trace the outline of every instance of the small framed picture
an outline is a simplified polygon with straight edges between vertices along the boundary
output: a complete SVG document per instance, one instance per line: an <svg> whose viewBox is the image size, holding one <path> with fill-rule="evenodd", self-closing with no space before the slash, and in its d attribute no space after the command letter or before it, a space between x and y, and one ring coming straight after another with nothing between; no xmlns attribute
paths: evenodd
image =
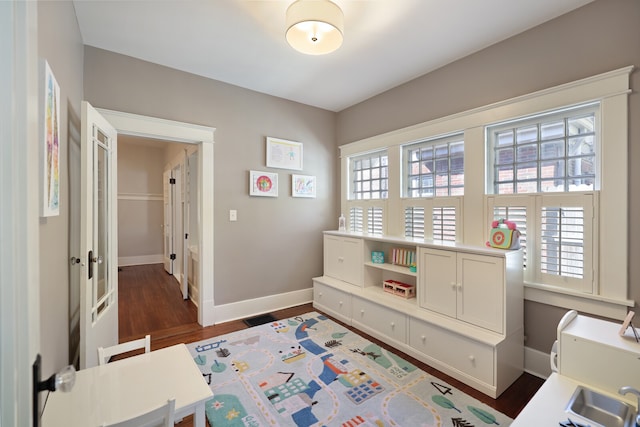
<svg viewBox="0 0 640 427"><path fill-rule="evenodd" d="M302 143L269 137L266 138L266 166L268 167L295 170L303 170L303 148Z"/></svg>
<svg viewBox="0 0 640 427"><path fill-rule="evenodd" d="M297 197L316 198L316 176L302 175L292 174L292 197Z"/></svg>
<svg viewBox="0 0 640 427"><path fill-rule="evenodd" d="M250 170L249 176L249 193L251 196L274 197L278 197L278 174L274 173Z"/></svg>

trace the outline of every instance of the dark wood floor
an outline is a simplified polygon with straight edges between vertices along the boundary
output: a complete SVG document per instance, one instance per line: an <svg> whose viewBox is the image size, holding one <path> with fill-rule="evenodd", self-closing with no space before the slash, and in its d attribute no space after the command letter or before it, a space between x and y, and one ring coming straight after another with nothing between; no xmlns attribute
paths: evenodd
<svg viewBox="0 0 640 427"><path fill-rule="evenodd" d="M194 342L248 328L241 319L203 328L197 324L197 309L190 301L183 301L177 281L165 272L161 264L145 265L146 266L123 267L119 275L119 304L120 338L121 342L151 334L152 350L177 344ZM366 334L338 321L345 327L394 352L422 369L512 418L516 417L542 384L543 380L526 372L497 399L493 399ZM285 319L315 310L310 303L271 313L278 319ZM184 427L192 427L192 420L189 416L178 425Z"/></svg>

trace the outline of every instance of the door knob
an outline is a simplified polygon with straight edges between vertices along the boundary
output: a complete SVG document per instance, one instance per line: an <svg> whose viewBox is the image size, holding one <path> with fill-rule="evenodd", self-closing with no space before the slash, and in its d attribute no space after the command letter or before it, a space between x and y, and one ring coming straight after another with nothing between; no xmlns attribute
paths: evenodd
<svg viewBox="0 0 640 427"><path fill-rule="evenodd" d="M90 260L94 263L101 264L103 263L103 257L101 256L97 256L95 257L94 257Z"/></svg>

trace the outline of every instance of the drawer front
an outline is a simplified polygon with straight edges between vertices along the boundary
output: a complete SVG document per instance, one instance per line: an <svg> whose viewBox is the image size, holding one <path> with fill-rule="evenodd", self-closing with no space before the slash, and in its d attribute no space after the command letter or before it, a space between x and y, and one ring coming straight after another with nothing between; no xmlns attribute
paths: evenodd
<svg viewBox="0 0 640 427"><path fill-rule="evenodd" d="M352 314L354 322L360 323L388 337L406 344L407 318L405 314L357 297L353 297L353 310Z"/></svg>
<svg viewBox="0 0 640 427"><path fill-rule="evenodd" d="M490 346L456 334L452 331L446 330L431 324L410 318L409 325L409 345L418 351L453 368L490 385L494 385L494 349Z"/></svg>
<svg viewBox="0 0 640 427"><path fill-rule="evenodd" d="M314 286L313 290L314 296L314 302L347 318L351 318L351 295L347 293L323 284L314 281Z"/></svg>

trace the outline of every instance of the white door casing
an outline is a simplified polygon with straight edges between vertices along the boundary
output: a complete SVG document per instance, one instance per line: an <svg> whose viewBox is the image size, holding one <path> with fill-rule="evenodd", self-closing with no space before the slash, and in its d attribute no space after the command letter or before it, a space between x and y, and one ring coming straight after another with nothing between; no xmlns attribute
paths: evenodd
<svg viewBox="0 0 640 427"><path fill-rule="evenodd" d="M215 323L214 284L214 204L213 200L214 182L214 156L213 149L215 128L116 111L103 109L98 109L103 116L115 127L118 133L155 139L185 143L196 144L198 148L198 187L198 206L197 219L198 223L195 228L199 231L200 238L197 245L199 257L201 261L195 274L199 285L198 300L198 323L205 327Z"/></svg>
<svg viewBox="0 0 640 427"><path fill-rule="evenodd" d="M117 133L114 127L87 102L82 101L81 138L81 256L80 317L80 369L98 365L97 348L101 346L110 346L118 343L117 233L117 178L115 161L117 154Z"/></svg>

